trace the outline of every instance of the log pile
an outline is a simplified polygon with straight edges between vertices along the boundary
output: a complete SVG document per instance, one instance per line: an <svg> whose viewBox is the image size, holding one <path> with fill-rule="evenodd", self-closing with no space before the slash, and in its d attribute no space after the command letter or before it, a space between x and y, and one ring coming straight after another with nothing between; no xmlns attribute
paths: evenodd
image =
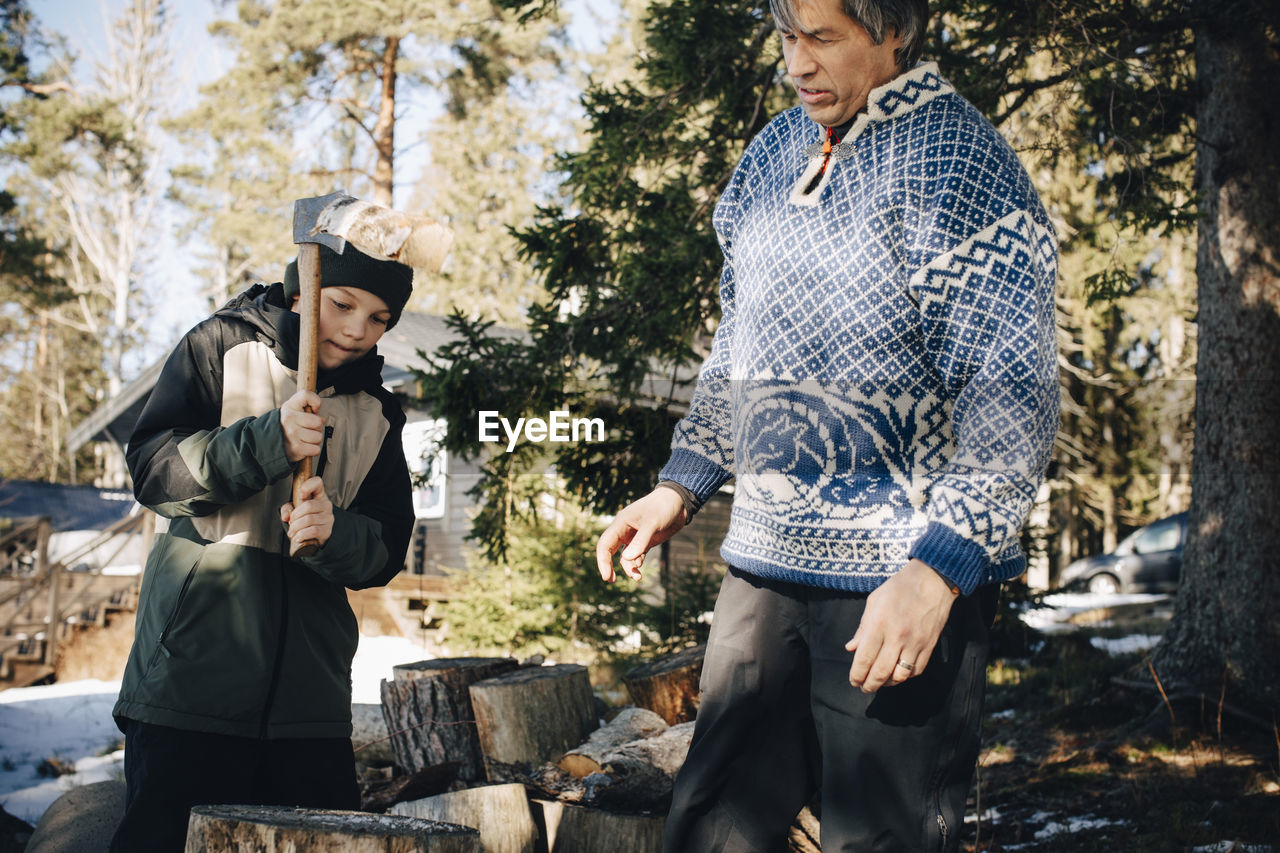
<svg viewBox="0 0 1280 853"><path fill-rule="evenodd" d="M393 679L382 684L383 706L399 776L379 785L377 796L366 797L366 808L479 828L483 850L517 853L612 850L658 852L673 780L688 751L702 651L697 649L632 670L626 681L644 701L611 714L603 727L585 667L570 665L521 665L510 659L460 658L427 661L395 668ZM423 785L443 778L434 770L450 760L464 767L448 790L422 795Z"/></svg>
<svg viewBox="0 0 1280 853"><path fill-rule="evenodd" d="M362 812L340 813L287 809L215 806L193 809L187 853L238 849L287 850L485 851L489 853L593 853L603 850L638 853L658 853L674 778L689 751L703 651L700 647L639 667L624 677L636 705L601 714L584 666L523 664L508 658L449 658L398 666L381 687L382 711L394 764L363 785Z"/></svg>

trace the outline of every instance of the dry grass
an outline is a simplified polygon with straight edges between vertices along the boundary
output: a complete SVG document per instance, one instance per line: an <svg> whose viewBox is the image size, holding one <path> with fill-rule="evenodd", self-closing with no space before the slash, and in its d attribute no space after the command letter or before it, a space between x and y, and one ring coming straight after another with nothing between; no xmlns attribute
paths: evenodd
<svg viewBox="0 0 1280 853"><path fill-rule="evenodd" d="M115 681L121 679L133 638L135 619L134 613L121 612L113 615L105 628L92 625L80 628L60 646L56 666L57 681L67 682L88 679Z"/></svg>
<svg viewBox="0 0 1280 853"><path fill-rule="evenodd" d="M1089 653L1086 639L1057 639L1029 661L998 663L992 674L985 738L964 846L965 851L1020 851L1158 853L1199 850L1280 853L1280 773L1275 736L1250 722L1224 717L1219 735L1216 710L1175 704L1171 710L1156 691L1121 685L1112 680L1142 670L1142 656L1114 657Z"/></svg>

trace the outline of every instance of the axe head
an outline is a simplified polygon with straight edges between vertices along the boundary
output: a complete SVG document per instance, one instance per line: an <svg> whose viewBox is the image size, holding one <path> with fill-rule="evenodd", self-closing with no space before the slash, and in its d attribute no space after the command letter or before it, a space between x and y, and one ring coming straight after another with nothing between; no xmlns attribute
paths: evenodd
<svg viewBox="0 0 1280 853"><path fill-rule="evenodd" d="M355 200L343 191L339 190L326 195L296 200L294 204L293 223L293 240L295 244L314 243L326 246L339 254L345 250L346 240L339 236L320 231L317 227L318 220L322 212L332 204L341 200Z"/></svg>

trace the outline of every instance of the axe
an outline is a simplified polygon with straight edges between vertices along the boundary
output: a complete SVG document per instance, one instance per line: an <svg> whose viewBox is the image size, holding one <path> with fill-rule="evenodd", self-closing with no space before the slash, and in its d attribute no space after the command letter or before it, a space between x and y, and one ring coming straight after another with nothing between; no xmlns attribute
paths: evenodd
<svg viewBox="0 0 1280 853"><path fill-rule="evenodd" d="M412 267L438 272L442 266L453 238L453 232L446 226L421 216L411 215L355 199L341 190L327 195L295 200L293 218L293 240L298 246L298 257L300 334L297 377L299 390L315 391L317 380L319 300L321 278L319 246L323 244L340 255L349 243L365 254L378 259L398 261ZM300 485L313 475L313 457L305 457L298 465L293 478L292 503L298 504ZM318 542L308 541L291 548L292 557L310 557L318 548Z"/></svg>

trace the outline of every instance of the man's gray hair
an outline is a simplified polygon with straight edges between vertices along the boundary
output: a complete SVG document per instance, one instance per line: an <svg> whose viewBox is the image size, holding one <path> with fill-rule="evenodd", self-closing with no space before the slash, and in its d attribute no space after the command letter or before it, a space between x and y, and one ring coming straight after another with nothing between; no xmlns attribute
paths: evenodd
<svg viewBox="0 0 1280 853"><path fill-rule="evenodd" d="M927 0L841 0L846 15L865 29L874 43L878 45L895 32L901 35L904 45L894 53L899 69L906 70L915 65L922 54L929 14ZM770 8L779 29L788 32L794 32L800 29L795 5L810 0L770 0Z"/></svg>

